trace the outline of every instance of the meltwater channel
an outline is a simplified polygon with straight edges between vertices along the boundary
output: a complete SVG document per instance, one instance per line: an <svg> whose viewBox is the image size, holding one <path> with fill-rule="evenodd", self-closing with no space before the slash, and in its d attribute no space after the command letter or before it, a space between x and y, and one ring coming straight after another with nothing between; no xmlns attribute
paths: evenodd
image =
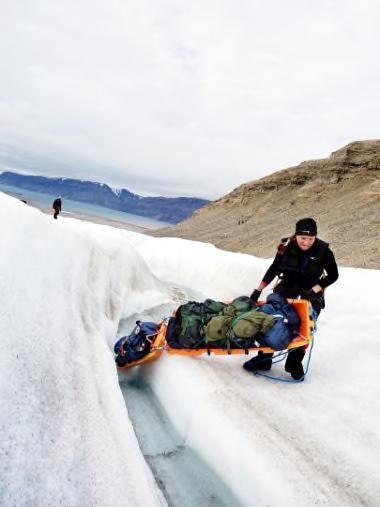
<svg viewBox="0 0 380 507"><path fill-rule="evenodd" d="M170 507L237 507L242 505L231 491L200 456L187 446L180 434L176 431L169 419L163 407L142 374L138 372L130 379L120 379L120 385L131 420L141 449L146 460L152 471L157 483Z"/></svg>

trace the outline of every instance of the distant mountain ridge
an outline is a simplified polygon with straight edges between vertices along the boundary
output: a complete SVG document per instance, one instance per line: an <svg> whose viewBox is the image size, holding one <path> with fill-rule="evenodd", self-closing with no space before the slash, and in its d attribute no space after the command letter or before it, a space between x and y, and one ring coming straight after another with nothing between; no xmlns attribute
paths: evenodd
<svg viewBox="0 0 380 507"><path fill-rule="evenodd" d="M0 175L0 183L52 195L61 195L63 199L68 198L77 201L99 205L108 208L175 224L189 217L193 212L209 202L209 200L192 197L144 197L124 189L112 189L108 184L69 178L51 178L42 176L26 175L8 171L3 171Z"/></svg>
<svg viewBox="0 0 380 507"><path fill-rule="evenodd" d="M303 162L297 166L275 172L266 177L243 184L228 194L202 208L187 220L174 226L149 232L154 236L174 236L193 240L209 242L223 249L272 258L280 238L294 233L295 222L302 217L314 217L318 223L318 235L330 243L340 265L380 269L380 139L353 142L334 152L328 158Z"/></svg>

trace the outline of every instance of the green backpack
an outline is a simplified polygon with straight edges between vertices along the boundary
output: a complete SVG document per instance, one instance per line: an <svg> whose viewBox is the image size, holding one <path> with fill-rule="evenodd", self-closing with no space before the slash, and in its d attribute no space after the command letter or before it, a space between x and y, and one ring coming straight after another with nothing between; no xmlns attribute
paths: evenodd
<svg viewBox="0 0 380 507"><path fill-rule="evenodd" d="M232 329L233 323L240 316L252 310L252 304L250 298L246 296L241 296L236 298L230 303L224 306L220 315L214 316L209 321L205 330L205 339L206 343L213 343L215 346L218 341L218 345L230 347L229 341Z"/></svg>
<svg viewBox="0 0 380 507"><path fill-rule="evenodd" d="M192 348L202 341L201 307L201 304L197 302L189 302L177 308L175 331L176 342L184 348Z"/></svg>
<svg viewBox="0 0 380 507"><path fill-rule="evenodd" d="M225 307L227 307L227 304L222 302L217 301L210 299L206 299L203 303L202 307L204 318L204 322L207 323L213 316L218 314L222 312Z"/></svg>
<svg viewBox="0 0 380 507"><path fill-rule="evenodd" d="M241 313L236 317L229 315L219 315L212 318L206 326L205 339L206 343L220 346L230 348L232 343L241 347L245 347L250 346L249 342L253 340L260 333L264 334L272 327L276 320L275 318L256 310L249 310L251 311Z"/></svg>
<svg viewBox="0 0 380 507"><path fill-rule="evenodd" d="M174 333L176 338L176 342L184 348L192 348L201 346L204 338L207 323L216 315L220 313L227 304L216 301L207 298L204 303L193 302L189 302L179 307L176 313L176 325Z"/></svg>
<svg viewBox="0 0 380 507"><path fill-rule="evenodd" d="M247 296L240 296L236 298L227 306L234 308L237 312L241 313L242 312L246 312L252 310L252 303L251 299Z"/></svg>
<svg viewBox="0 0 380 507"><path fill-rule="evenodd" d="M212 317L206 327L205 334L205 339L206 343L211 343L220 341L225 343L227 341L231 328L233 317L230 316L220 315Z"/></svg>
<svg viewBox="0 0 380 507"><path fill-rule="evenodd" d="M232 326L233 336L237 338L244 339L254 338L258 333L267 333L271 327L272 327L276 320L275 318L262 312L255 310L251 310L251 311L244 313L239 316L232 322Z"/></svg>

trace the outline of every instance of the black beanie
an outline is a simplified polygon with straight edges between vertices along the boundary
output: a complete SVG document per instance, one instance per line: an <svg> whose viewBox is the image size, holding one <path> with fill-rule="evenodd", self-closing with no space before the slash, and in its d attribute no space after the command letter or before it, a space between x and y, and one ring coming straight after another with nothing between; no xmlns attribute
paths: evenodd
<svg viewBox="0 0 380 507"><path fill-rule="evenodd" d="M300 219L296 224L296 229L295 234L298 235L313 236L317 236L317 225L314 219L310 218L303 218L305 219Z"/></svg>

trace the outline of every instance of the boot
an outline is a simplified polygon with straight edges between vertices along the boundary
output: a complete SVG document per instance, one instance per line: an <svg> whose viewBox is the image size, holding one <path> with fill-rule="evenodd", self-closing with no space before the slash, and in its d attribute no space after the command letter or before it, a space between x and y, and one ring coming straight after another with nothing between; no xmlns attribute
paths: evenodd
<svg viewBox="0 0 380 507"><path fill-rule="evenodd" d="M296 380L301 380L304 376L304 371L302 363L305 353L304 347L299 347L289 351L285 364L285 371L291 374L292 378Z"/></svg>
<svg viewBox="0 0 380 507"><path fill-rule="evenodd" d="M271 369L272 362L272 358L273 354L271 353L264 354L262 351L259 351L257 356L253 357L251 360L247 361L243 364L243 368L250 372L263 371L267 371Z"/></svg>

